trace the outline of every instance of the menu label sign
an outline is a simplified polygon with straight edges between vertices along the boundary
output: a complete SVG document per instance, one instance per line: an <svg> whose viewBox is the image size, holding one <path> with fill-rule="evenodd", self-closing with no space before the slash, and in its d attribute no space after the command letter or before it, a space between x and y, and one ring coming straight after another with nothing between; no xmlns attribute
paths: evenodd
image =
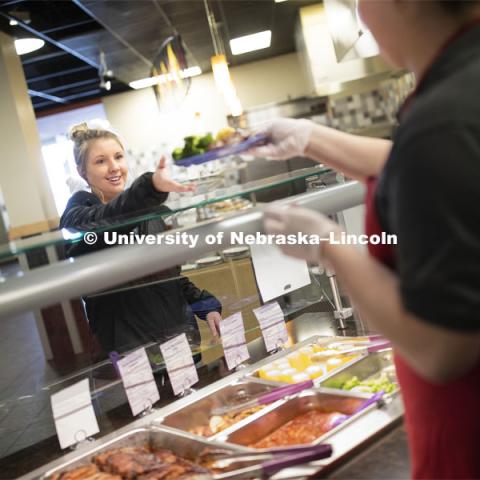
<svg viewBox="0 0 480 480"><path fill-rule="evenodd" d="M288 341L288 334L283 313L278 303L279 302L271 302L255 309L253 311L259 323L262 333L267 351L270 352L286 345Z"/></svg>
<svg viewBox="0 0 480 480"><path fill-rule="evenodd" d="M160 349L162 353L173 390L175 395L182 393L199 381L198 376L194 363L191 351L185 334L181 334L160 345Z"/></svg>
<svg viewBox="0 0 480 480"><path fill-rule="evenodd" d="M117 364L125 390L134 417L143 411L148 410L160 399L160 397L147 354L143 347L129 354L117 362Z"/></svg>
<svg viewBox="0 0 480 480"><path fill-rule="evenodd" d="M51 396L51 405L56 429L61 448L66 448L79 442L99 432L99 428L92 404L89 383L89 379L85 379L56 393Z"/></svg>
<svg viewBox="0 0 480 480"><path fill-rule="evenodd" d="M226 361L228 369L231 370L245 361L249 358L249 354L246 342L244 326L243 320L241 312L238 312L224 319L220 323L220 333Z"/></svg>

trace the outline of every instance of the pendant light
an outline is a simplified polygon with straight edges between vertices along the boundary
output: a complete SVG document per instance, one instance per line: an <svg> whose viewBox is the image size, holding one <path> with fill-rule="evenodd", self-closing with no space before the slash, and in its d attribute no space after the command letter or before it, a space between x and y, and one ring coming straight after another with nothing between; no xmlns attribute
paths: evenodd
<svg viewBox="0 0 480 480"><path fill-rule="evenodd" d="M242 115L243 111L241 104L231 78L225 53L224 45L221 37L219 33L217 24L215 20L214 15L208 3L208 0L204 0L204 4L214 49L215 55L211 57L211 63L214 79L217 87L223 96L230 114L235 117Z"/></svg>

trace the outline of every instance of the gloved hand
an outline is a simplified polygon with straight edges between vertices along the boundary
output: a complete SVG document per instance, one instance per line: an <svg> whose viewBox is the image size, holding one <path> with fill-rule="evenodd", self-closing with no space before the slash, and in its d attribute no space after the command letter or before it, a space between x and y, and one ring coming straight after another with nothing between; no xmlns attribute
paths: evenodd
<svg viewBox="0 0 480 480"><path fill-rule="evenodd" d="M263 146L252 148L247 153L257 157L265 157L270 159L281 160L304 155L314 126L313 122L305 119L296 119L283 118L272 121L265 128L261 129L255 133L268 135L270 142Z"/></svg>
<svg viewBox="0 0 480 480"><path fill-rule="evenodd" d="M279 247L285 254L317 264L322 261L323 247L333 231L334 236L341 232L341 227L324 215L308 209L293 206L286 208L273 205L268 207L264 211L264 226L266 233L288 235L302 233L308 235L317 235L322 239L327 239L320 242L320 245L315 244L307 245L302 244L296 245L279 245Z"/></svg>

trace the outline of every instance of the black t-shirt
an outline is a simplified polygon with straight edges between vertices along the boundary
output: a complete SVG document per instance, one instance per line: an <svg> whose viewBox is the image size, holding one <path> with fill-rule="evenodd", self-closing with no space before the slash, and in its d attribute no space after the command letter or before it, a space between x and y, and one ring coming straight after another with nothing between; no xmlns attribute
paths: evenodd
<svg viewBox="0 0 480 480"><path fill-rule="evenodd" d="M379 180L375 200L380 223L384 231L397 234L398 242L395 248L396 263L404 305L406 309L429 322L455 330L468 331L480 331L480 23L452 41L436 60L419 86L395 134L392 151Z"/></svg>

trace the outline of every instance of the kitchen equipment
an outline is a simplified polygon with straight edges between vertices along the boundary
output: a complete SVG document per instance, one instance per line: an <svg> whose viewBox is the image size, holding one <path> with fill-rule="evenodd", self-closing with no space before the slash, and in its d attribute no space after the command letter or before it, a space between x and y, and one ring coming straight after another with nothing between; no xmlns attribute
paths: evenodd
<svg viewBox="0 0 480 480"><path fill-rule="evenodd" d="M308 381L284 387L280 387L251 400L240 404L232 405L227 405L222 407L218 407L212 410L212 415L224 415L229 414L259 405L269 404L284 398L286 396L294 394L306 389L313 387L313 381L309 379Z"/></svg>
<svg viewBox="0 0 480 480"><path fill-rule="evenodd" d="M327 436L334 430L341 428L363 413L374 407L369 403L365 408L365 402L371 398L367 395L361 394L353 394L341 392L337 394L326 393L318 390L310 390L302 392L293 398L286 399L273 408L269 408L241 424L227 433L223 432L212 438L216 440L222 440L242 446L252 446L295 418L312 411L321 411L326 413L335 412L341 415L342 421L337 425L333 424L331 429L327 432L318 436L314 441L315 444L322 443Z"/></svg>
<svg viewBox="0 0 480 480"><path fill-rule="evenodd" d="M230 259L243 258L250 255L249 254L249 247L235 247L227 249L226 249L221 252L223 257L226 259L232 258Z"/></svg>
<svg viewBox="0 0 480 480"><path fill-rule="evenodd" d="M390 393L386 393L385 397L398 394L399 390L398 383L393 362L393 352L390 350L371 353L364 357L354 364L347 367L339 372L320 382L320 386L332 389L342 389L345 384L355 377L361 382L379 378L381 375L385 375L388 380L397 386L396 390Z"/></svg>
<svg viewBox="0 0 480 480"><path fill-rule="evenodd" d="M153 450L158 449L167 449L184 458L191 461L195 461L205 449L222 449L225 453L248 451L247 449L240 449L234 446L229 446L213 442L209 442L200 438L184 433L161 427L141 427L126 432L122 435L111 438L106 441L102 441L93 448L83 448L77 452L73 452L61 459L56 465L45 472L40 478L44 480L51 478L54 474L91 463L93 457L108 450L126 447L136 447L147 446Z"/></svg>
<svg viewBox="0 0 480 480"><path fill-rule="evenodd" d="M193 432L197 433L202 430L206 430L210 423L212 416L212 411L217 408L227 405L233 406L237 404L243 404L252 400L275 389L277 385L268 384L251 379L239 381L224 387L180 409L173 412L161 419L161 424L170 427L176 428L185 431Z"/></svg>
<svg viewBox="0 0 480 480"><path fill-rule="evenodd" d="M214 475L213 480L233 480L258 478L268 478L280 471L287 468L330 457L333 451L330 445L325 444L314 446L299 453L295 453L285 454L285 450L281 452L271 452L274 458L261 464L221 474Z"/></svg>
<svg viewBox="0 0 480 480"><path fill-rule="evenodd" d="M206 257L199 259L194 263L196 263L198 267L212 266L213 265L219 264L223 262L223 260L221 256L209 256L211 257Z"/></svg>

